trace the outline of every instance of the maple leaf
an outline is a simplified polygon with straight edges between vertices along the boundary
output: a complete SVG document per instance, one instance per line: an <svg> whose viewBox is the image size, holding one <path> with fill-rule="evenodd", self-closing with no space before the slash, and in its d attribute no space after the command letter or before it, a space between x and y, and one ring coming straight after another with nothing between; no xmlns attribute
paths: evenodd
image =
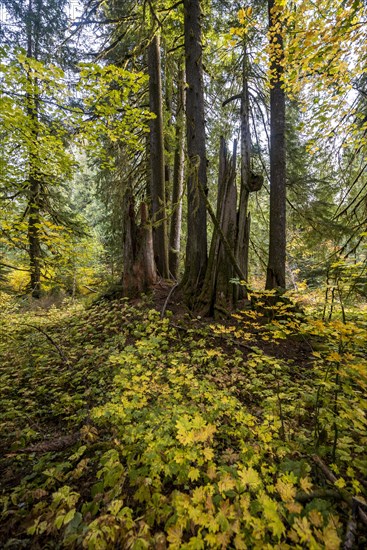
<svg viewBox="0 0 367 550"><path fill-rule="evenodd" d="M346 483L344 479L342 478L340 478L333 484L340 489L344 488L346 485Z"/></svg>
<svg viewBox="0 0 367 550"><path fill-rule="evenodd" d="M227 473L223 475L223 476L218 482L218 489L220 493L224 493L225 492L234 489L236 484L235 485L235 480L233 479L229 473Z"/></svg>
<svg viewBox="0 0 367 550"><path fill-rule="evenodd" d="M327 526L323 530L323 536L326 550L335 550L339 549L342 542L338 535L337 530L337 525L335 525L335 518L331 518Z"/></svg>
<svg viewBox="0 0 367 550"><path fill-rule="evenodd" d="M188 478L192 481L196 481L200 476L200 471L196 468L191 468L188 473Z"/></svg>
<svg viewBox="0 0 367 550"><path fill-rule="evenodd" d="M260 487L262 483L259 475L258 472L251 467L248 468L244 467L239 470L238 473L241 480L244 485L249 487L251 489L255 490L259 487Z"/></svg>
<svg viewBox="0 0 367 550"><path fill-rule="evenodd" d="M300 479L300 485L303 491L305 491L307 494L312 488L312 484L311 480L307 477Z"/></svg>
<svg viewBox="0 0 367 550"><path fill-rule="evenodd" d="M167 530L167 534L168 534L167 538L168 542L172 544L173 545L180 545L182 537L182 527L177 525L170 527Z"/></svg>

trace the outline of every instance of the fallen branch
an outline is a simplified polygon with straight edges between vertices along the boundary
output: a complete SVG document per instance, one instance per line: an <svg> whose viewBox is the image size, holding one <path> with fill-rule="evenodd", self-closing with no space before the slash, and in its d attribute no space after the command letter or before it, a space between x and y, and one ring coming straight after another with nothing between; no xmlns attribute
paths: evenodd
<svg viewBox="0 0 367 550"><path fill-rule="evenodd" d="M63 436L60 436L56 439L43 441L16 451L5 456L10 457L8 458L15 456L20 453L37 453L58 452L62 451L72 446L80 440L80 431L75 433Z"/></svg>
<svg viewBox="0 0 367 550"><path fill-rule="evenodd" d="M367 515L363 508L367 507L364 502L353 496L346 490L336 486L337 478L320 458L316 455L312 455L312 459L315 463L318 466L325 476L337 489L344 502L346 502L350 507L358 512L359 517L363 523L367 526Z"/></svg>
<svg viewBox="0 0 367 550"><path fill-rule="evenodd" d="M91 292L96 293L98 293L98 291L86 285L83 285L84 287L85 288Z"/></svg>
<svg viewBox="0 0 367 550"><path fill-rule="evenodd" d="M320 490L315 490L308 493L302 492L296 494L295 500L300 503L305 504L315 499L323 499L332 498L335 500L343 500L339 492L333 489L318 489Z"/></svg>
<svg viewBox="0 0 367 550"><path fill-rule="evenodd" d="M331 471L317 455L312 455L312 459L321 470L325 476L331 483L335 484L337 480L336 476L331 472Z"/></svg>

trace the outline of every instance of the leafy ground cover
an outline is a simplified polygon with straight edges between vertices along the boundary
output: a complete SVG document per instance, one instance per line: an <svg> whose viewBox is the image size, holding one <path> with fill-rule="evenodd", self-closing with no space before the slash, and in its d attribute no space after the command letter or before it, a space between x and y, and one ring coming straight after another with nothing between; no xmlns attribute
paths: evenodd
<svg viewBox="0 0 367 550"><path fill-rule="evenodd" d="M82 304L65 303L62 308L23 312L2 296L1 381L1 518L0 539L4 548L124 548L130 549L278 548L366 548L367 515L367 398L366 322L361 309L352 322L323 321L317 316L299 314L284 302L268 307L241 310L223 323L194 318L174 307L163 316L148 299L133 303L124 300L100 302L86 308Z"/></svg>

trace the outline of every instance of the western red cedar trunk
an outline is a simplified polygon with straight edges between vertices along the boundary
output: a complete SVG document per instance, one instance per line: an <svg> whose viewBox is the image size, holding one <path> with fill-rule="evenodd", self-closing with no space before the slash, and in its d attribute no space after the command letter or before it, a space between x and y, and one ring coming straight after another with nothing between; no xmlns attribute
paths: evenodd
<svg viewBox="0 0 367 550"><path fill-rule="evenodd" d="M271 48L270 107L270 219L269 252L266 283L266 289L285 288L286 240L286 165L285 142L285 93L282 87L283 67L283 40L281 31L280 8L274 0L268 0L269 20L269 32Z"/></svg>

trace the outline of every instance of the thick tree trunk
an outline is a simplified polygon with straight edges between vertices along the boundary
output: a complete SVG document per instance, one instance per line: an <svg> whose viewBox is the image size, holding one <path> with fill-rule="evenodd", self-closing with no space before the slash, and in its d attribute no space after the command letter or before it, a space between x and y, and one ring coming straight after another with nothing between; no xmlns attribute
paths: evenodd
<svg viewBox="0 0 367 550"><path fill-rule="evenodd" d="M150 109L156 116L150 123L150 170L152 215L154 252L157 268L160 275L164 278L169 278L168 259L168 242L166 212L165 181L164 145L163 130L162 88L161 75L160 46L159 35L155 35L149 47L148 56L149 89Z"/></svg>
<svg viewBox="0 0 367 550"><path fill-rule="evenodd" d="M204 281L207 264L207 247L206 204L205 199L200 192L199 185L207 194L207 169L203 81L201 31L201 24L202 14L199 0L184 0L185 54L187 87L186 92L186 127L188 162L187 197L187 238L185 272L182 284L187 303L190 307L194 307L201 290Z"/></svg>
<svg viewBox="0 0 367 550"><path fill-rule="evenodd" d="M185 130L184 117L184 109L185 89L184 72L181 68L178 73L177 92L176 122L175 137L175 147L172 196L172 211L170 231L169 267L171 276L177 279L179 271L180 247L182 212L182 198L184 179L184 134Z"/></svg>
<svg viewBox="0 0 367 550"><path fill-rule="evenodd" d="M235 301L235 286L229 281L236 275L233 263L226 249L228 245L234 256L237 228L237 192L235 180L236 166L236 143L232 159L228 153L224 138L221 138L219 165L218 188L216 220L219 226L214 229L210 250L208 265L204 284L200 299L200 310L203 315L219 316L233 308Z"/></svg>
<svg viewBox="0 0 367 550"><path fill-rule="evenodd" d="M130 297L136 296L146 291L155 283L157 278L156 269L154 258L152 230L151 225L147 223L148 213L148 209L145 203L142 203L140 207L140 224L137 223L133 197L131 192L127 192L124 202L125 207L124 220L124 263L122 283L123 294Z"/></svg>
<svg viewBox="0 0 367 550"><path fill-rule="evenodd" d="M282 64L283 58L283 39L279 30L281 23L279 16L279 6L275 6L274 0L268 0L270 37L272 49L271 75L270 82L271 87L270 92L270 221L269 254L266 283L266 289L285 289L286 241L286 165L285 142L285 94L282 85L282 78L284 71Z"/></svg>

